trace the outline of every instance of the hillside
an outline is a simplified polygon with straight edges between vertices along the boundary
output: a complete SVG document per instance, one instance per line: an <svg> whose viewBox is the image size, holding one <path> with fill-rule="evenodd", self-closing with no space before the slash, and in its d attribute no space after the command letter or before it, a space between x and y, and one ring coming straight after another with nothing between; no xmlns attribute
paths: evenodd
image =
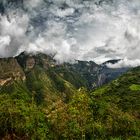
<svg viewBox="0 0 140 140"><path fill-rule="evenodd" d="M79 71L89 71L90 68L96 72L96 68L99 66L93 62L79 62L73 65L69 64L58 65L51 57L43 54L33 55L23 53L15 58L1 59L0 62L0 77L1 81L0 88L0 139L7 140L25 139L28 140L32 139L35 140L47 140L45 139L53 140L66 139L88 140L92 139L103 140L117 140L115 139L124 140L136 140L140 138L140 111L140 102L139 98L140 82L139 78L140 76L140 68L137 68L130 71L111 83L93 91L88 91L85 87L87 86L87 82ZM84 66L85 69L80 69ZM88 63L87 68L85 66Z"/></svg>
<svg viewBox="0 0 140 140"><path fill-rule="evenodd" d="M100 127L103 129L107 129L106 133L108 133L108 135L112 134L116 135L120 134L120 139L132 139L136 140L140 138L140 87L140 67L137 67L123 75L118 79L115 80L109 84L98 89L93 92L90 93L90 96L93 102L94 100L93 107L96 111L95 110L94 114L97 118L96 119L101 121L102 122ZM122 136L125 135L125 137Z"/></svg>
<svg viewBox="0 0 140 140"><path fill-rule="evenodd" d="M70 101L72 95L76 92L76 88L71 84L63 79L53 71L49 69L54 66L54 60L47 56L42 54L36 55L27 55L23 53L16 58L0 59L0 121L0 139L8 140L15 139L44 139L48 138L48 128L50 124L47 120L47 115L46 111L51 107L51 108L58 102L62 103ZM49 132L49 138L51 135Z"/></svg>
<svg viewBox="0 0 140 140"><path fill-rule="evenodd" d="M92 93L96 96L101 96L107 99L106 100L106 101L110 101L114 104L115 104L124 111L128 111L128 110L137 118L139 118L140 116L136 116L140 113L139 111L140 107L140 99L139 101L140 93L140 67L138 67L124 74L118 79L115 80L109 84L98 89L94 92ZM109 99L110 98L112 99Z"/></svg>

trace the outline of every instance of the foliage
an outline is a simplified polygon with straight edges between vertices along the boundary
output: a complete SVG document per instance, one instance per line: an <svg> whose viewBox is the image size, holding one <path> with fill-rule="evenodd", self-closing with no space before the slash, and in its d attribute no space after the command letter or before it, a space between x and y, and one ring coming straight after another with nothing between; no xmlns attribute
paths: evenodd
<svg viewBox="0 0 140 140"><path fill-rule="evenodd" d="M73 94L72 100L67 104L66 105L63 101L59 100L53 104L53 107L48 109L47 114L48 114L47 117L50 122L52 126L52 128L55 133L56 140L57 139L80 139L78 140L85 139L85 138L88 132L89 133L92 128L92 115L89 104L90 104L91 101L87 94L83 92L77 92L74 96Z"/></svg>
<svg viewBox="0 0 140 140"><path fill-rule="evenodd" d="M11 98L10 96L6 94L2 94L1 96L0 94L0 136L6 139L6 137L9 137L11 139L34 139L45 139L47 136L48 132L48 128L46 122L45 116L41 110L41 109L37 107L33 101L28 101L28 102L22 99Z"/></svg>
<svg viewBox="0 0 140 140"><path fill-rule="evenodd" d="M134 84L130 86L130 89L133 91L140 91L140 85L138 85Z"/></svg>
<svg viewBox="0 0 140 140"><path fill-rule="evenodd" d="M67 69L56 67L56 69L49 66L40 59L38 59L32 69L26 68L26 64L23 64L24 74L20 67L16 69L21 72L21 77L25 75L26 79L20 78L15 79L10 76L11 80L10 82L0 87L0 139L7 140L25 139L28 140L90 140L136 140L140 139L140 72L140 68L133 69L119 78L113 81L109 84L90 92L85 89L86 81L83 86L78 89L75 88L83 85L82 78ZM19 67L15 61L14 60L15 65ZM20 61L21 65L24 61ZM9 67L7 71L11 71ZM78 80L79 84L75 84ZM5 65L2 62L1 66ZM3 68L6 72L6 68ZM6 61L6 65L7 63L9 60ZM0 69L4 72L2 68ZM45 59L44 55L43 59ZM10 62L11 66L12 62Z"/></svg>
<svg viewBox="0 0 140 140"><path fill-rule="evenodd" d="M96 135L103 139L104 139L111 136L113 139L114 137L124 139L139 139L140 137L140 122L139 118L140 114L140 97L139 90L140 78L139 80L140 74L140 70L139 68L129 71L129 72L122 76L118 79L105 86L89 94L93 102L92 106L93 110L93 113L96 121L100 123L100 127L95 128L98 130L94 133L98 133ZM104 131L100 135L100 129Z"/></svg>

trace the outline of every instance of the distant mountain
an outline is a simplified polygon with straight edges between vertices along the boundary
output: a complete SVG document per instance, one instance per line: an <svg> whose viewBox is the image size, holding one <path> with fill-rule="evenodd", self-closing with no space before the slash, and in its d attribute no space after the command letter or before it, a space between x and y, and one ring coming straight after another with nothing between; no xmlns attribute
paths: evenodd
<svg viewBox="0 0 140 140"><path fill-rule="evenodd" d="M100 65L97 64L92 61L77 61L77 63L73 64L71 64L65 63L61 68L60 66L58 71L61 73L61 70L60 70L62 67L65 68L69 69L69 71L72 71L80 74L83 78L85 82L85 84L83 84L83 87L86 83L86 86L88 89L93 89L101 86L108 83L113 80L120 76L124 73L130 69L131 68L120 68L112 69L114 68L109 68L105 65L108 63L113 63L113 64L118 62L120 60L112 60L108 61ZM67 79L68 81L70 80L68 79ZM57 71L57 68L56 69Z"/></svg>
<svg viewBox="0 0 140 140"><path fill-rule="evenodd" d="M99 78L99 82L98 80L99 86L103 86L101 85L108 83L113 80L117 78L128 71L128 70L132 69L127 67L125 68L110 68L105 65L109 63L114 64L120 61L120 59L117 60L111 60L107 61L100 65L100 69L99 72L100 70L99 74L100 72Z"/></svg>

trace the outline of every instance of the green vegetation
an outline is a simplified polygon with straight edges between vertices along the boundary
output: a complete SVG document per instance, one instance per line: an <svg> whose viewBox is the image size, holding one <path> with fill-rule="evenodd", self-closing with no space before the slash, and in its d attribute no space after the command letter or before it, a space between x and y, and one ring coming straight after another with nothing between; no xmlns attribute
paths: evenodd
<svg viewBox="0 0 140 140"><path fill-rule="evenodd" d="M134 91L140 91L140 85L132 84L130 87L131 90Z"/></svg>
<svg viewBox="0 0 140 140"><path fill-rule="evenodd" d="M48 132L48 128L46 124L47 123L46 120L45 115L41 110L40 108L35 105L35 103L30 100L17 99L6 94L2 94L1 96L0 94L0 134L1 138L8 139L43 139L47 138Z"/></svg>
<svg viewBox="0 0 140 140"><path fill-rule="evenodd" d="M73 70L71 70L68 68L64 66L58 66L50 69L52 70L50 71L55 71L56 75L57 74L62 78L69 82L77 88L80 88L81 86L86 87L88 86L88 83L84 77L83 77L77 72Z"/></svg>
<svg viewBox="0 0 140 140"><path fill-rule="evenodd" d="M16 140L20 139L33 140L140 140L140 73L140 68L137 68L125 74L118 79L114 81L109 84L90 92L83 87L76 89L77 86L79 86L74 79L77 77L71 75L67 77L66 69L64 69L63 74L61 74L58 67L55 70L55 67L46 67L43 62L39 58L38 62L32 69L26 68L26 65L24 65L24 75L21 68L17 65L19 67L18 71L22 73L21 77L22 76L26 75L26 79L20 78L15 78L11 77L12 81L0 86L0 139L7 140ZM76 81L81 81L81 79Z"/></svg>

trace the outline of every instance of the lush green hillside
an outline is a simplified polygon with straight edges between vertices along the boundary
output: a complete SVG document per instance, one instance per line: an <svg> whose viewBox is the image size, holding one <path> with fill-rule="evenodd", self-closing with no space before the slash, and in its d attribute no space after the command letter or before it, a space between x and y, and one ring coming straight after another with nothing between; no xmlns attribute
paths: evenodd
<svg viewBox="0 0 140 140"><path fill-rule="evenodd" d="M100 128L104 130L105 137L112 136L120 137L120 139L132 139L136 140L140 139L140 67L139 67L130 71L122 76L118 79L105 86L101 88L96 90L90 94L92 96L90 96L93 102L93 107L96 111L94 112L94 116L96 116L96 119L101 122ZM104 139L103 134L101 137L103 137L102 139Z"/></svg>
<svg viewBox="0 0 140 140"><path fill-rule="evenodd" d="M95 97L97 95L100 99L100 97L104 97L107 102L112 102L110 103L115 104L125 112L126 111L130 113L136 117L137 118L139 118L140 116L136 116L140 113L140 79L140 67L138 67L128 72L119 78L120 79L115 80L109 84L99 89L94 92L93 93Z"/></svg>
<svg viewBox="0 0 140 140"><path fill-rule="evenodd" d="M0 111L0 139L7 140L18 140L16 139L34 140L85 140L139 140L140 138L140 68L137 68L125 74L118 79L109 84L91 92L87 91L84 87L78 89L76 88L82 85L80 82L87 84L82 77L69 69L69 67L55 65L55 62L48 56L40 54L35 56L22 54L15 59L13 58L0 60Z"/></svg>

